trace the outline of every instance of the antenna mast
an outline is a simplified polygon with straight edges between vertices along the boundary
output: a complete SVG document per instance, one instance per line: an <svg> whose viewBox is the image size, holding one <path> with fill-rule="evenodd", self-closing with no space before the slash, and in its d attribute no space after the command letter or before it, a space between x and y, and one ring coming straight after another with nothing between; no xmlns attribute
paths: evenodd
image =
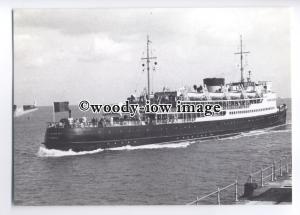
<svg viewBox="0 0 300 215"><path fill-rule="evenodd" d="M240 52L234 53L235 54L239 54L240 56L240 65L241 79L241 83L244 83L244 78L243 73L244 69L243 62L243 54L247 54L251 52L247 51L243 51L243 46L242 35L240 35Z"/></svg>
<svg viewBox="0 0 300 215"><path fill-rule="evenodd" d="M151 42L149 39L149 35L147 35L147 51L146 56L145 58L141 58L142 60L146 60L147 72L147 84L148 88L147 89L147 94L149 100L150 98L150 63L152 59L156 59L158 57L150 56L149 50L149 46ZM156 65L157 63L158 62L153 63ZM143 65L144 67L144 64Z"/></svg>

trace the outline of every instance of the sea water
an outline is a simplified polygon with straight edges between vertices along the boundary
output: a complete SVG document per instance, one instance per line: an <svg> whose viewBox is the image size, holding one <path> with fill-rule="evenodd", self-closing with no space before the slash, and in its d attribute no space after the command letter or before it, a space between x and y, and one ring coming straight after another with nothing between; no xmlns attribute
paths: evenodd
<svg viewBox="0 0 300 215"><path fill-rule="evenodd" d="M53 150L46 149L42 145L46 128L46 122L52 120L52 107L40 107L37 111L14 119L14 139L13 143L14 151L13 190L14 202L18 205L151 205L164 204L168 205L185 204L215 190L220 187L233 183L237 178L239 183L239 194L243 194L243 185L247 180L249 173L271 164L273 160L279 160L281 156L291 155L291 111L288 109L287 125L269 129L264 129L242 133L238 135L221 139L217 138L203 141L185 141L177 143L156 144L141 146L128 146L106 150L100 149L87 152L80 152ZM221 202L229 204L234 200L234 187L225 192L221 193ZM203 204L216 204L216 196L204 200ZM82 116L75 105L72 109L74 117ZM66 117L68 113L59 113L56 118ZM285 101L290 108L290 100ZM88 117L96 117L94 114Z"/></svg>

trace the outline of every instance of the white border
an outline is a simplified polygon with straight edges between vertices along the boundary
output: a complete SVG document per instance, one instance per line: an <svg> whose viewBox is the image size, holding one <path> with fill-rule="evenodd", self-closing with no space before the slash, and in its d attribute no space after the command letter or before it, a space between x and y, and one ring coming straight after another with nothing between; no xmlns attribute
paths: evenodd
<svg viewBox="0 0 300 215"><path fill-rule="evenodd" d="M33 0L17 1L1 0L0 5L0 93L0 145L0 214L27 214L34 215L43 213L44 215L53 214L113 214L175 214L264 214L273 214L271 215L296 214L300 212L299 201L299 180L299 167L300 157L296 157L300 152L300 132L298 132L300 126L299 122L300 116L298 110L300 110L300 84L297 82L300 81L300 22L300 2L286 0L250 0L246 1L230 0L190 0L186 1L172 0L102 0L87 0L83 1L77 0L70 1L64 0ZM12 128L11 108L12 100L12 51L11 12L12 8L87 8L102 7L106 8L113 7L197 7L250 7L248 6L263 7L277 7L286 6L293 7L293 11L291 19L292 77L292 103L293 115L292 119L293 135L293 205L273 206L220 206L200 206L196 207L190 206L81 206L63 207L51 206L33 207L13 206L11 200L11 188L12 150L11 146Z"/></svg>

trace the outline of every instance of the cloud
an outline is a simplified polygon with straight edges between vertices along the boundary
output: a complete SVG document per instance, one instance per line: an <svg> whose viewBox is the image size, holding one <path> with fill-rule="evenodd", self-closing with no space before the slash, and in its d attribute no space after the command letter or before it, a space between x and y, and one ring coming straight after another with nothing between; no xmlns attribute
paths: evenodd
<svg viewBox="0 0 300 215"><path fill-rule="evenodd" d="M146 74L141 72L141 58L145 49L146 35L149 34L152 41L151 47L154 55L158 57L157 71L153 73L155 89L160 89L164 86L169 86L174 89L186 84L202 83L202 78L216 76L225 76L228 81L239 80L238 59L233 53L237 50L239 43L239 35L243 34L246 47L251 53L248 57L249 65L247 69L251 69L256 80L267 79L275 81L274 88L278 87L286 95L290 94L289 89L284 89L277 80L284 80L289 81L290 76L289 71L289 10L285 8L198 8L194 9L15 9L14 14L14 36L15 76L16 98L22 100L27 98L24 92L46 87L43 91L47 96L37 92L45 104L52 98L51 91L65 88L64 92L69 92L69 101L73 102L87 95L97 101L100 92L103 100L117 101L126 98L128 94L136 89L141 90L146 84ZM100 83L97 93L87 87ZM113 86L115 90L103 94L101 93ZM55 93L56 100L63 97L62 93ZM80 79L80 87L77 86Z"/></svg>

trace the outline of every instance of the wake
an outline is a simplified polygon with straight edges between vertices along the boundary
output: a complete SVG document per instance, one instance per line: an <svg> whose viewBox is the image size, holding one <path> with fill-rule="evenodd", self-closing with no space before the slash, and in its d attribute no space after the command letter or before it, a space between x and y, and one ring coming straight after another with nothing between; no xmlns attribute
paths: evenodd
<svg viewBox="0 0 300 215"><path fill-rule="evenodd" d="M65 151L53 149L48 149L43 146L42 145L37 153L38 158L39 157L58 157L71 156L80 155L93 154L98 153L104 151L103 149L98 149L91 151L87 151L75 152L70 149L71 150Z"/></svg>
<svg viewBox="0 0 300 215"><path fill-rule="evenodd" d="M291 129L281 129L283 130L278 129L278 128L290 125L292 124L284 124L286 125L281 125L268 128L256 130L251 131L247 132L241 132L241 133L234 136L222 138L218 138L218 140L235 140L240 138L247 137L263 135L269 134L282 133L290 133L291 131ZM276 130L277 129L279 130Z"/></svg>
<svg viewBox="0 0 300 215"><path fill-rule="evenodd" d="M75 152L71 150L65 151L53 149L48 149L42 146L40 147L38 153L37 151L37 156L40 157L57 157L72 156L81 155L94 154L99 153L105 151L129 151L134 150L155 149L161 149L165 148L172 149L181 148L185 148L194 143L196 142L194 141L187 141L183 142L173 143L157 144L153 144L138 146L132 146L128 145L120 147L104 149L98 149L91 151L85 151Z"/></svg>

